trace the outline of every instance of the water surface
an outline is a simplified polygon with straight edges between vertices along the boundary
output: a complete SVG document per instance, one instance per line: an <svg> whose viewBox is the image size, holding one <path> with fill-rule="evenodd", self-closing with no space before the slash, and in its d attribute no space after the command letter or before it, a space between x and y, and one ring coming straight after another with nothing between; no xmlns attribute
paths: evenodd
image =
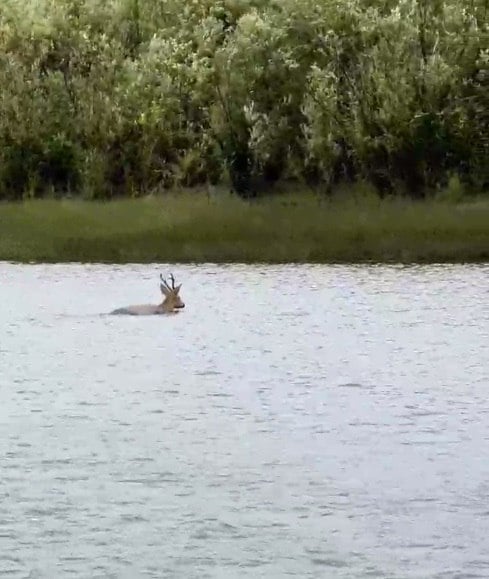
<svg viewBox="0 0 489 579"><path fill-rule="evenodd" d="M112 309L133 303L158 302L158 273L169 269L157 266L25 266L0 263L0 577L229 578L454 578L489 577L489 266L380 267L312 266L255 267L210 265L173 267L187 309L173 317L125 317L104 315Z"/></svg>

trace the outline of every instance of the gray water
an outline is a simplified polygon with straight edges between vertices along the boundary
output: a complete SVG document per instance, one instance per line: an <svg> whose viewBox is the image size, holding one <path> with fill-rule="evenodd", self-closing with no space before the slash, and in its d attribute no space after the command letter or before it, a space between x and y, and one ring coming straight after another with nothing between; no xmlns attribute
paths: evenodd
<svg viewBox="0 0 489 579"><path fill-rule="evenodd" d="M489 266L381 267L301 267L191 266L172 267L187 308L177 316L136 318L103 315L118 306L159 300L158 275L170 269L156 266L23 266L0 263L0 576L19 578L95 577L256 578L436 578L489 577Z"/></svg>

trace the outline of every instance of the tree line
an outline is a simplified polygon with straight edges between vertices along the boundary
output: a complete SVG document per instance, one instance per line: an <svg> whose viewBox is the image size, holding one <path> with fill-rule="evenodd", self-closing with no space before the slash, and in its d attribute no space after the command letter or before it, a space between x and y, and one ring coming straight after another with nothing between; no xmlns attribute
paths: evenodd
<svg viewBox="0 0 489 579"><path fill-rule="evenodd" d="M489 0L171 0L2 0L0 7L0 199L68 193L95 198L145 194L159 189L228 181L241 196L253 196L286 179L328 191L338 182L366 180L384 194L395 192L419 198L436 191L455 175L467 191L487 191L489 180L489 55L488 44Z"/></svg>

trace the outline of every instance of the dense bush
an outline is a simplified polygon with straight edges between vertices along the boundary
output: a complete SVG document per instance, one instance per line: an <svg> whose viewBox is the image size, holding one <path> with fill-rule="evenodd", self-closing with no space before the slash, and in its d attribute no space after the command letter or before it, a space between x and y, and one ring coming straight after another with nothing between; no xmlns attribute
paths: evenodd
<svg viewBox="0 0 489 579"><path fill-rule="evenodd" d="M383 192L402 191L417 197L436 190L456 174L466 189L487 189L489 157L488 0L211 0L2 0L0 11L0 199L68 192L104 198L122 194L137 195L157 188L218 182L228 177L240 195L253 195L280 179L301 179L326 190L340 180L366 179Z"/></svg>

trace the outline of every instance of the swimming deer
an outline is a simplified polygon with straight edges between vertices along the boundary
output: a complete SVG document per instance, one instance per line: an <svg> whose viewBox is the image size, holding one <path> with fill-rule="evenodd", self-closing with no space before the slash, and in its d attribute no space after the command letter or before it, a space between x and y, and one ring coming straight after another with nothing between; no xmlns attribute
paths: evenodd
<svg viewBox="0 0 489 579"><path fill-rule="evenodd" d="M172 285L170 286L160 273L160 289L165 298L161 304L157 305L153 305L149 304L128 306L114 310L111 314L140 315L156 315L176 313L185 306L179 295L181 284L175 287L175 279L171 273L169 277Z"/></svg>

